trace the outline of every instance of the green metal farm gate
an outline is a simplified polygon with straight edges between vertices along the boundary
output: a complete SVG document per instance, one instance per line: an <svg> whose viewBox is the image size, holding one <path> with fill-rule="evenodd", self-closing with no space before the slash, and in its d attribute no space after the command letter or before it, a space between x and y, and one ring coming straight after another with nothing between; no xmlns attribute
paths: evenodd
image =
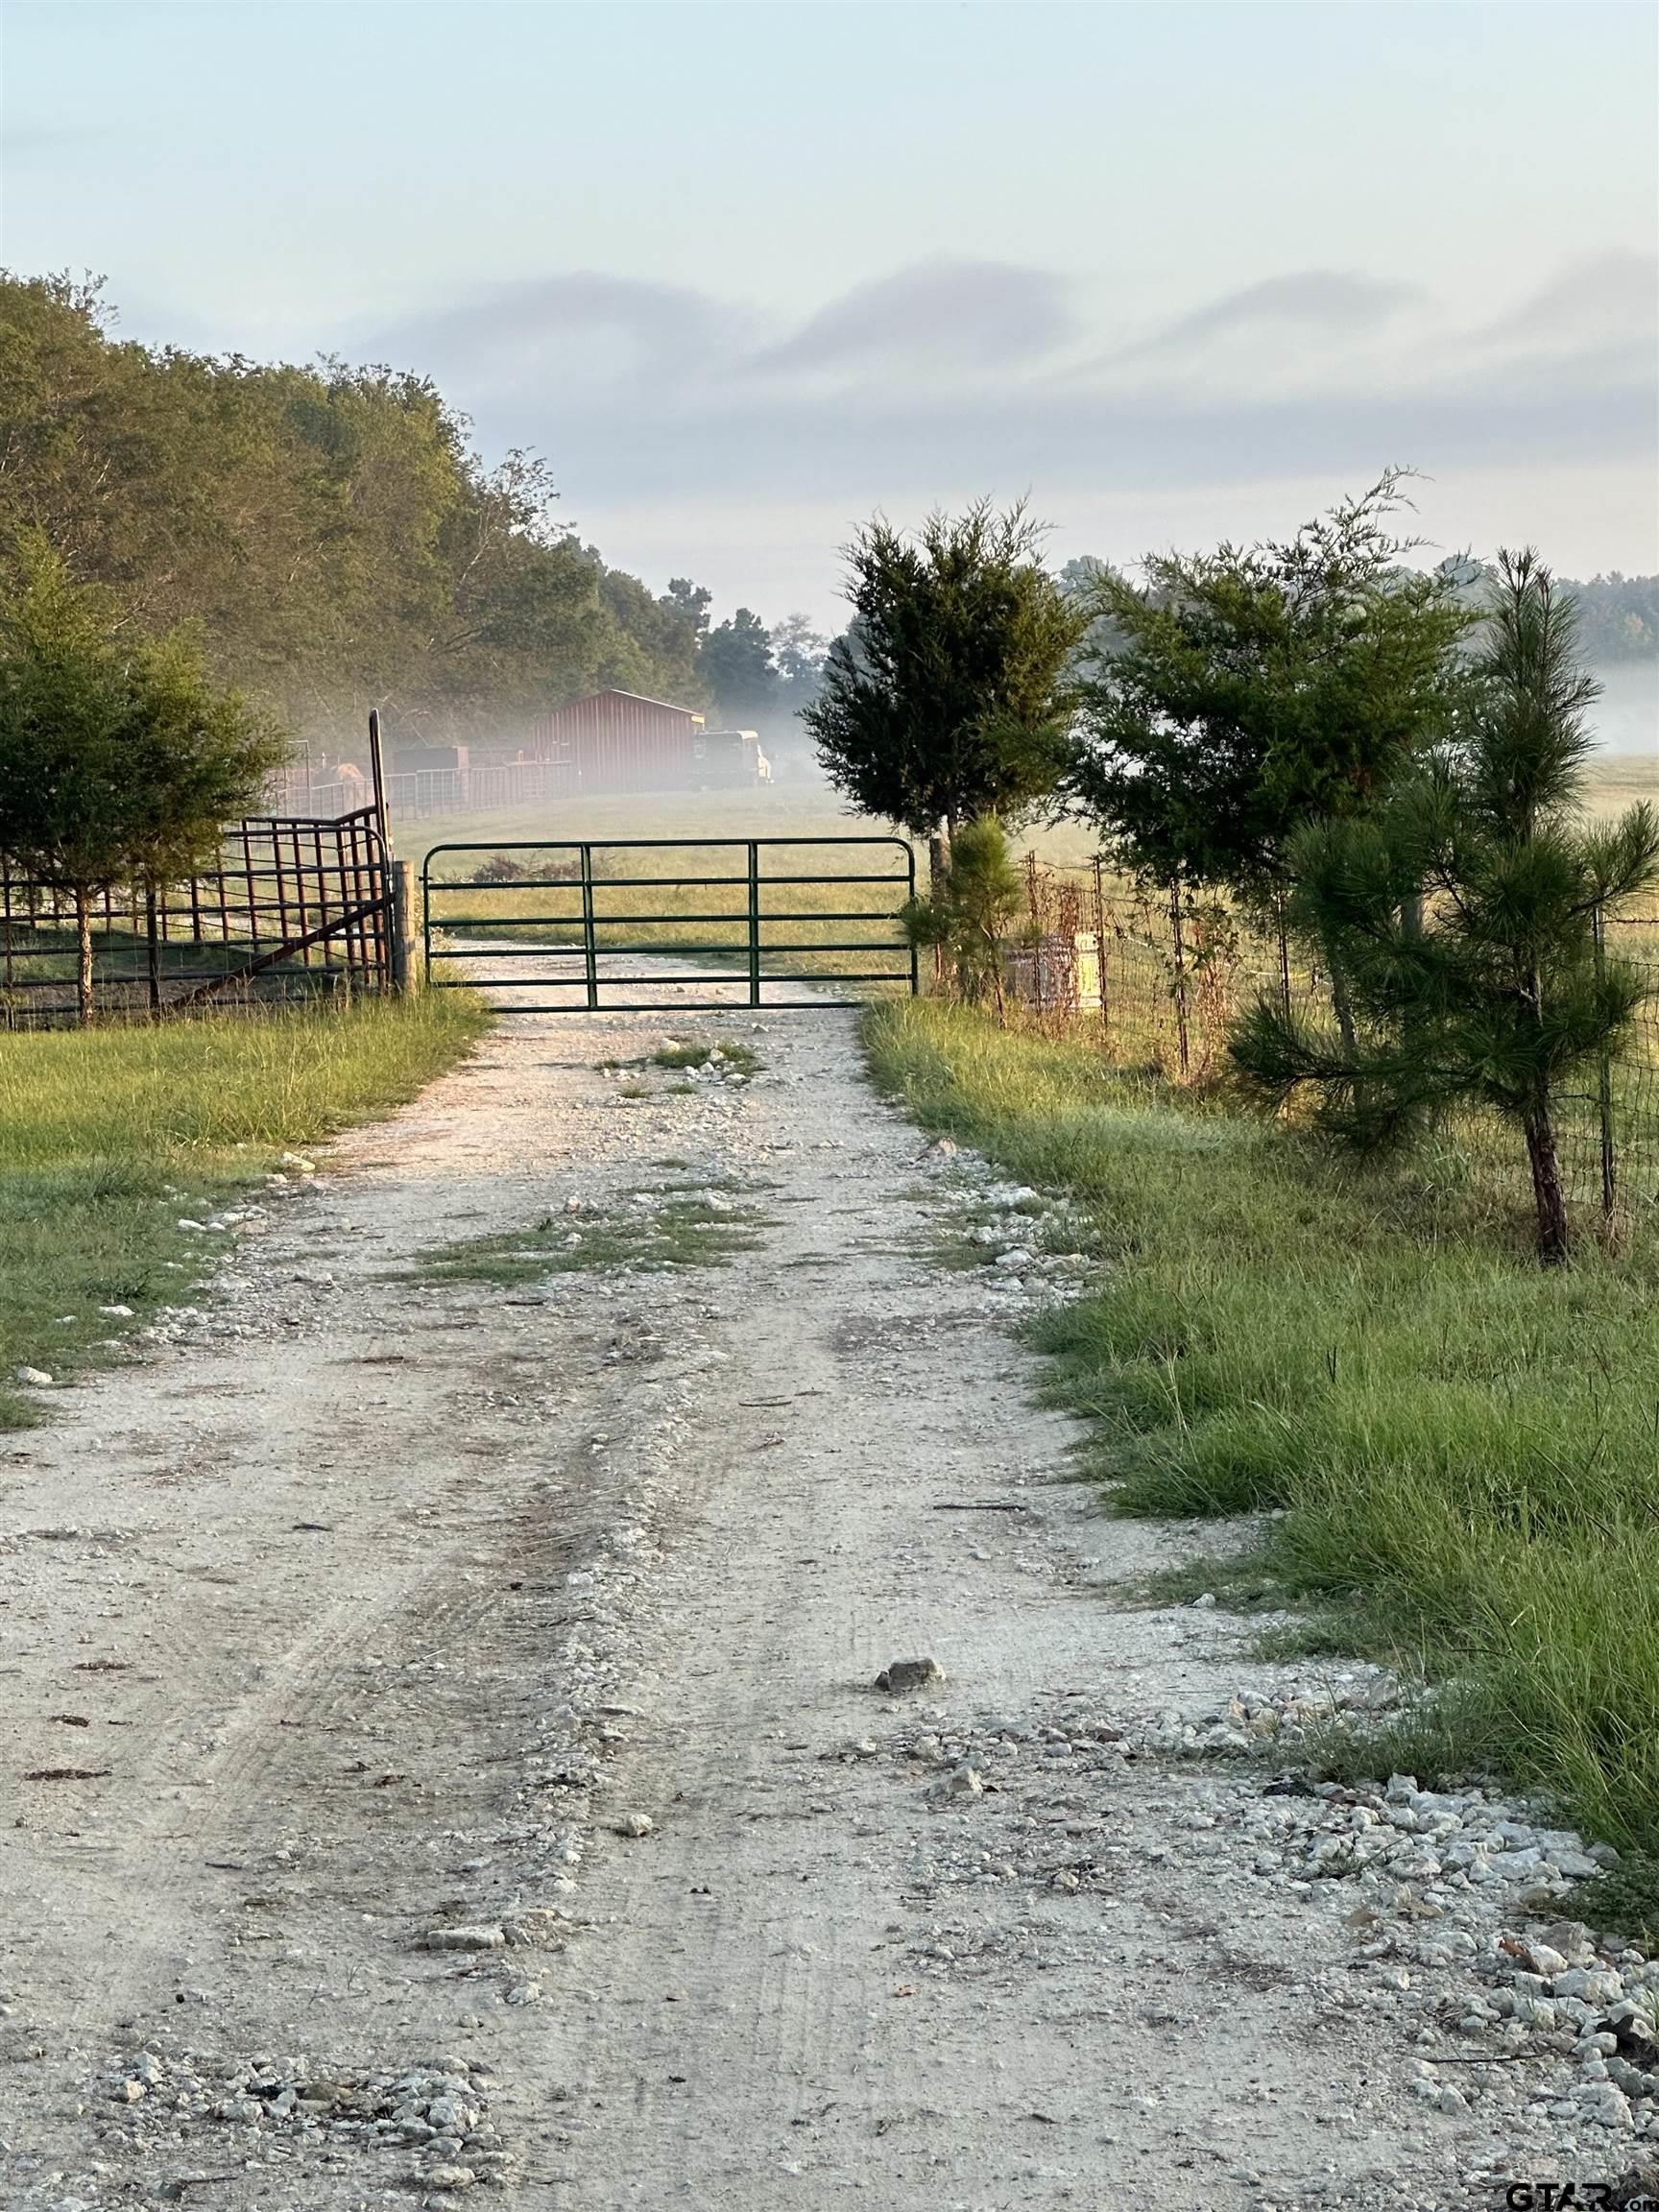
<svg viewBox="0 0 1659 2212"><path fill-rule="evenodd" d="M528 1002L508 1001L508 1012L681 1012L689 1006L818 1009L861 1004L849 986L918 990L917 955L899 921L901 905L915 895L915 851L897 836L579 840L438 846L428 853L421 872L427 980L436 987L536 994ZM695 998L651 996L669 985Z"/></svg>

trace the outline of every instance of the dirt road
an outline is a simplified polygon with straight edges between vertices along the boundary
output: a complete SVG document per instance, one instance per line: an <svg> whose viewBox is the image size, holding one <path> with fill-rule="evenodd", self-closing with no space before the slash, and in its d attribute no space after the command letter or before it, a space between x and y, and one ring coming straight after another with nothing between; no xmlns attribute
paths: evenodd
<svg viewBox="0 0 1659 2212"><path fill-rule="evenodd" d="M1072 1472L1069 1423L1034 1407L1031 1358L1008 1334L1020 1270L944 1268L935 1244L985 1185L972 1161L941 1159L865 1086L848 1014L526 1019L393 1120L338 1143L313 1184L271 1198L168 1341L59 1399L59 1420L2 1454L6 1822L0 1829L0 2203L11 2209L181 2201L208 2212L449 2202L472 2186L523 2208L1016 2207L1431 2206L1463 2202L1467 2176L1515 2145L1515 2106L1440 2112L1409 2081L1438 1985L1357 1957L1355 1929L1279 1856L1261 1771L1165 1756L1156 1717L1283 1688L1214 1609L1138 1610L1114 1590L1194 1537L1105 1520ZM412 1255L566 1216L573 1237L702 1190L764 1218L755 1249L674 1275L596 1266L514 1286L428 1281ZM685 1034L739 1041L761 1060L753 1081L599 1069ZM928 1653L947 1679L891 1697L871 1686L887 1662Z"/></svg>

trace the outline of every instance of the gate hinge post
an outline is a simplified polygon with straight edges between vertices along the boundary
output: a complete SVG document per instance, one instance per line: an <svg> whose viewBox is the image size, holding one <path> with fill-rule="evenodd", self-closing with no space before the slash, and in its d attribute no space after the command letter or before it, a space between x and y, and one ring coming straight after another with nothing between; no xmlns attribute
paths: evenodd
<svg viewBox="0 0 1659 2212"><path fill-rule="evenodd" d="M420 990L422 980L416 944L416 878L414 863L409 860L390 860L388 868L392 906L392 922L390 950L391 980L394 990L402 995Z"/></svg>

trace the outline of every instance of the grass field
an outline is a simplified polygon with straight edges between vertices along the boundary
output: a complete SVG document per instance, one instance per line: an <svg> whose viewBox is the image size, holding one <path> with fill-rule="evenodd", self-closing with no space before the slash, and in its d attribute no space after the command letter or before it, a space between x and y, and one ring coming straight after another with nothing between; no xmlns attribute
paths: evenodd
<svg viewBox="0 0 1659 2212"><path fill-rule="evenodd" d="M397 825L397 852L419 863L432 846L446 842L488 844L542 837L600 838L625 836L699 837L882 832L894 826L854 813L827 784L813 781L746 792L711 792L581 798L551 805L405 821ZM1644 798L1659 804L1659 753L1650 754L1597 753L1586 769L1587 802L1591 812L1605 815ZM1089 823L1066 821L1037 826L1015 841L1022 851L1030 845L1046 865L1083 864L1092 857L1099 840Z"/></svg>
<svg viewBox="0 0 1659 2212"><path fill-rule="evenodd" d="M637 837L693 838L880 833L891 826L845 810L830 788L816 781L794 786L759 787L751 792L718 791L581 797L548 805L401 822L394 825L398 854L419 864L434 846L446 843L499 845L517 840Z"/></svg>
<svg viewBox="0 0 1659 2212"><path fill-rule="evenodd" d="M1261 1551L1238 1568L1205 1568L1210 1588L1245 1578L1257 1598L1314 1606L1327 1643L1384 1655L1445 1685L1418 1757L1455 1768L1496 1769L1549 1791L1575 1819L1632 1856L1633 1911L1659 1926L1659 1311L1652 1260L1608 1261L1591 1244L1564 1274L1535 1266L1521 1214L1496 1210L1451 1149L1423 1157L1410 1173L1358 1171L1306 1139L1110 1069L1094 1051L999 1032L977 1017L925 1002L872 1010L866 1033L874 1074L927 1127L974 1142L1020 1178L1074 1191L1094 1214L1109 1262L1100 1290L1039 1326L1056 1394L1094 1424L1096 1469L1123 1512L1222 1515L1283 1507Z"/></svg>
<svg viewBox="0 0 1659 2212"><path fill-rule="evenodd" d="M713 792L583 798L550 805L412 821L396 826L397 851L420 865L430 849L445 843L497 845L540 838L601 839L623 837L690 838L906 834L888 822L862 815L844 805L829 786L817 781L751 792ZM1035 824L1013 840L1020 852L1032 848L1046 864L1083 863L1092 857L1099 839L1087 824L1068 822L1057 825ZM925 841L913 838L920 873L926 870Z"/></svg>
<svg viewBox="0 0 1659 2212"><path fill-rule="evenodd" d="M20 1364L62 1378L103 1357L106 1345L159 1303L180 1301L200 1262L225 1239L178 1230L179 1218L200 1218L267 1169L283 1148L302 1146L408 1098L469 1047L487 1018L479 1002L458 994L368 1002L338 1012L290 1010L165 1024L0 1036L0 1427L21 1425L36 1415L40 1400L12 1386ZM99 1312L111 1305L131 1307L132 1320Z"/></svg>
<svg viewBox="0 0 1659 2212"><path fill-rule="evenodd" d="M1586 775L1589 809L1599 816L1618 811L1641 800L1659 805L1659 749L1644 754L1603 753L1593 757Z"/></svg>

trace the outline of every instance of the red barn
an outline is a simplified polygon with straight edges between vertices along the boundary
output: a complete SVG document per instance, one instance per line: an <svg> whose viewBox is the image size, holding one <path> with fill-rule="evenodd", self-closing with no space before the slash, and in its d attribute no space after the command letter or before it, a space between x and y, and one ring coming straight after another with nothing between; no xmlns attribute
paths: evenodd
<svg viewBox="0 0 1659 2212"><path fill-rule="evenodd" d="M750 783L770 776L753 733L708 732L702 712L610 687L567 703L538 718L533 728L532 757L566 769L572 790L594 793L680 790Z"/></svg>

